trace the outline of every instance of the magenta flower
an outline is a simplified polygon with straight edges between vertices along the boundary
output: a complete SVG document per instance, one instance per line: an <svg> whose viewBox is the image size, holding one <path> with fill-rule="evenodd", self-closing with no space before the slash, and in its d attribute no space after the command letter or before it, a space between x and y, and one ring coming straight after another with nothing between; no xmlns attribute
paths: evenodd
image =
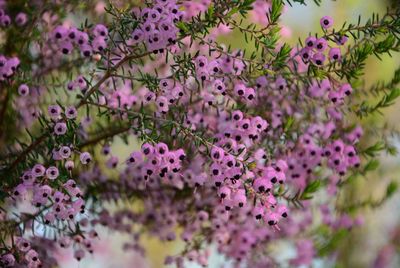
<svg viewBox="0 0 400 268"><path fill-rule="evenodd" d="M83 152L82 154L81 152L79 159L80 157L80 162L85 165L90 163L90 162L92 159L91 155L87 152Z"/></svg>
<svg viewBox="0 0 400 268"><path fill-rule="evenodd" d="M35 177L40 177L44 175L46 170L44 166L40 164L36 164L32 169L32 175Z"/></svg>
<svg viewBox="0 0 400 268"><path fill-rule="evenodd" d="M21 12L20 13L19 12L15 18L15 21L17 25L21 27L22 26L23 26L27 23L28 19L27 15L25 13Z"/></svg>
<svg viewBox="0 0 400 268"><path fill-rule="evenodd" d="M58 105L50 105L48 108L48 112L50 117L54 119L56 119L60 117L61 113L61 107Z"/></svg>
<svg viewBox="0 0 400 268"><path fill-rule="evenodd" d="M14 256L10 253L6 254L0 257L0 263L3 265L1 266L8 267L12 267L14 266L16 261Z"/></svg>
<svg viewBox="0 0 400 268"><path fill-rule="evenodd" d="M315 53L312 58L312 61L318 66L320 66L324 64L326 58L324 54L322 53Z"/></svg>
<svg viewBox="0 0 400 268"><path fill-rule="evenodd" d="M341 53L340 48L331 48L329 51L329 59L332 61L339 61L341 58Z"/></svg>
<svg viewBox="0 0 400 268"><path fill-rule="evenodd" d="M332 18L328 16L325 16L321 18L320 22L321 26L323 29L327 29L331 27L332 27L333 23L333 19Z"/></svg>
<svg viewBox="0 0 400 268"><path fill-rule="evenodd" d="M55 124L54 128L54 132L55 134L61 136L59 135L64 135L67 131L67 125L63 122L59 122Z"/></svg>
<svg viewBox="0 0 400 268"><path fill-rule="evenodd" d="M69 119L75 119L77 116L77 111L75 107L71 106L69 107L67 107L65 111L65 116Z"/></svg>
<svg viewBox="0 0 400 268"><path fill-rule="evenodd" d="M25 96L29 95L29 87L25 84L21 84L18 88L18 94L21 96Z"/></svg>
<svg viewBox="0 0 400 268"><path fill-rule="evenodd" d="M59 172L57 168L53 166L48 168L47 168L46 172L46 176L51 180L53 180L57 178L59 174Z"/></svg>
<svg viewBox="0 0 400 268"><path fill-rule="evenodd" d="M100 250L105 254L103 231L130 236L121 249L146 256L143 241L148 238L183 243L182 250L165 259L165 263L181 268L190 261L204 267L215 265L209 261L211 247L233 267L287 267L312 266L316 259L324 265L342 264L338 250L344 242L342 238L363 223L362 212L371 207L377 209L398 190L395 182L388 183L381 196L364 200L362 194L355 199L345 197L358 185L353 182L362 176L371 181L369 172L380 168L376 159L381 152L395 153L384 115L377 126L365 126L372 115L393 104L398 96L398 71L385 83L376 82L367 87L363 77L368 56L395 55L399 44L398 15L394 9L382 16L374 16L365 23L346 20L342 27L333 30L333 20L329 15L314 21L322 27L322 33L310 33L291 43L284 39L289 31L294 36L301 34L281 23L291 1L213 1L209 0L193 1L159 0L115 3L107 8L103 0L79 8L77 1L54 1L43 6L43 1L0 1L0 112L0 175L1 179L0 204L1 267L56 267L64 265L58 253L70 254L79 262ZM282 257L284 250L269 251L282 243L294 245L295 254L288 259ZM389 264L379 256L377 263Z"/></svg>

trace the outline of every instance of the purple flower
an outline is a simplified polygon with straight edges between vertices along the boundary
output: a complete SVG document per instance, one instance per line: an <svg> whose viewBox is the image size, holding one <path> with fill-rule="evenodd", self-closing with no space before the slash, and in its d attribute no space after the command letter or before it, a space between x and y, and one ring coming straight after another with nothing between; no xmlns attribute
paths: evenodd
<svg viewBox="0 0 400 268"><path fill-rule="evenodd" d="M82 249L79 249L75 250L74 254L74 258L78 260L79 261L83 259L85 255L85 251Z"/></svg>
<svg viewBox="0 0 400 268"><path fill-rule="evenodd" d="M100 37L96 37L92 42L92 46L93 50L97 52L101 52L106 49L107 45L105 39L103 37L99 36Z"/></svg>
<svg viewBox="0 0 400 268"><path fill-rule="evenodd" d="M77 116L77 111L75 107L73 106L69 106L71 107L67 107L65 111L65 116L69 119L75 119Z"/></svg>
<svg viewBox="0 0 400 268"><path fill-rule="evenodd" d="M349 96L352 92L353 90L350 84L346 83L347 84L344 84L340 87L339 91L344 95L345 95Z"/></svg>
<svg viewBox="0 0 400 268"><path fill-rule="evenodd" d="M39 168L36 173L34 173L31 171L25 171L22 176L23 183L27 185L31 185L35 182L35 178L42 172L42 168Z"/></svg>
<svg viewBox="0 0 400 268"><path fill-rule="evenodd" d="M67 129L67 125L63 122L58 122L54 127L54 132L55 134L61 136L59 135L64 135L66 133Z"/></svg>
<svg viewBox="0 0 400 268"><path fill-rule="evenodd" d="M15 18L15 21L18 26L23 26L27 23L28 19L27 15L25 13L21 12L20 13L19 12Z"/></svg>
<svg viewBox="0 0 400 268"><path fill-rule="evenodd" d="M36 164L32 169L32 175L35 177L40 177L44 175L46 170L46 169L43 165L39 164Z"/></svg>
<svg viewBox="0 0 400 268"><path fill-rule="evenodd" d="M159 96L161 97L157 97L156 102L158 109L159 112L163 113L167 113L169 109L169 106L167 98L163 96Z"/></svg>
<svg viewBox="0 0 400 268"><path fill-rule="evenodd" d="M28 262L35 262L39 261L38 257L38 253L35 250L31 249L26 253L25 258Z"/></svg>
<svg viewBox="0 0 400 268"><path fill-rule="evenodd" d="M118 157L114 156L110 157L107 161L106 164L108 168L116 168L118 164Z"/></svg>
<svg viewBox="0 0 400 268"><path fill-rule="evenodd" d="M67 36L68 30L63 26L57 26L53 31L52 36L53 34L53 38L57 40L61 40L65 37Z"/></svg>
<svg viewBox="0 0 400 268"><path fill-rule="evenodd" d="M63 54L67 55L71 53L72 53L73 49L73 45L71 41L67 40L63 40L62 42L61 40L60 46L60 50Z"/></svg>
<svg viewBox="0 0 400 268"><path fill-rule="evenodd" d="M329 57L331 61L339 61L341 58L341 53L340 48L331 48L329 52Z"/></svg>
<svg viewBox="0 0 400 268"><path fill-rule="evenodd" d="M65 168L70 171L74 168L74 162L71 160L69 160L65 162Z"/></svg>
<svg viewBox="0 0 400 268"><path fill-rule="evenodd" d="M46 171L46 175L50 180L54 180L58 177L59 173L58 169L56 167L52 166L53 167L49 167Z"/></svg>
<svg viewBox="0 0 400 268"><path fill-rule="evenodd" d="M305 44L307 48L311 49L315 47L317 40L315 37L311 36L309 37L305 40Z"/></svg>
<svg viewBox="0 0 400 268"><path fill-rule="evenodd" d="M51 118L56 119L60 117L61 113L61 107L58 105L50 105L48 108L48 112Z"/></svg>
<svg viewBox="0 0 400 268"><path fill-rule="evenodd" d="M321 26L323 29L327 29L331 27L333 24L333 20L332 18L328 16L325 16L321 18L320 22Z"/></svg>
<svg viewBox="0 0 400 268"><path fill-rule="evenodd" d="M21 237L16 240L16 245L19 250L26 253L27 252L31 249L31 246L28 240Z"/></svg>
<svg viewBox="0 0 400 268"><path fill-rule="evenodd" d="M103 39L107 37L108 33L108 29L102 24L97 24L93 29L93 33L95 37L102 37Z"/></svg>
<svg viewBox="0 0 400 268"><path fill-rule="evenodd" d="M307 62L312 58L313 54L312 49L311 49L307 47L305 48L303 48L300 52L301 58L302 56L303 61Z"/></svg>
<svg viewBox="0 0 400 268"><path fill-rule="evenodd" d="M316 42L315 48L320 52L326 51L325 50L327 47L327 41L323 38L319 38Z"/></svg>
<svg viewBox="0 0 400 268"><path fill-rule="evenodd" d="M335 35L335 40L338 45L343 45L348 41L348 37L345 35Z"/></svg>
<svg viewBox="0 0 400 268"><path fill-rule="evenodd" d="M318 66L322 66L324 64L325 60L325 55L322 53L315 53L313 56L312 60L314 64L316 64Z"/></svg>
<svg viewBox="0 0 400 268"><path fill-rule="evenodd" d="M14 256L10 253L8 253L0 257L0 264L1 262L2 266L7 267L13 267L15 265L15 261L16 261Z"/></svg>
<svg viewBox="0 0 400 268"><path fill-rule="evenodd" d="M142 162L142 153L140 152L133 152L133 154L132 152L127 160L127 163L130 164L138 165L139 164Z"/></svg>
<svg viewBox="0 0 400 268"><path fill-rule="evenodd" d="M87 44L88 44L89 40L89 35L87 33L79 31L78 31L74 34L76 34L75 42L80 46Z"/></svg>
<svg viewBox="0 0 400 268"><path fill-rule="evenodd" d="M81 52L84 57L89 57L91 56L93 52L92 50L93 50L91 46L87 44L83 44L79 46L79 48Z"/></svg>
<svg viewBox="0 0 400 268"><path fill-rule="evenodd" d="M29 95L29 87L25 84L21 84L18 88L18 94L21 96L25 96Z"/></svg>
<svg viewBox="0 0 400 268"><path fill-rule="evenodd" d="M70 147L66 146L62 146L59 151L60 156L65 159L70 157L71 153L71 151Z"/></svg>
<svg viewBox="0 0 400 268"><path fill-rule="evenodd" d="M88 152L84 152L80 154L80 159L81 163L85 165L90 163L91 159L92 160L91 156Z"/></svg>
<svg viewBox="0 0 400 268"><path fill-rule="evenodd" d="M6 27L8 27L11 23L11 18L7 15L3 15L5 16L0 17L0 25Z"/></svg>

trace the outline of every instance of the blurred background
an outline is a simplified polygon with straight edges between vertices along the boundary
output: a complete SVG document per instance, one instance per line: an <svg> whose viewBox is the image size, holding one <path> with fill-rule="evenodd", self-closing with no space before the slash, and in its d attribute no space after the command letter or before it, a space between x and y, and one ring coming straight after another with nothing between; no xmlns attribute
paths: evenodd
<svg viewBox="0 0 400 268"><path fill-rule="evenodd" d="M396 253L400 244L397 240L400 236L400 192L396 194L377 208L366 207L359 210L360 214L364 215L365 224L361 227L353 230L339 242L336 263L328 259L316 259L312 267L373 267L378 257L383 258L392 257L389 267L400 267L400 259ZM307 6L296 4L287 7L282 18L283 27L283 40L294 46L299 38L303 40L310 33L321 32L319 24L320 18L325 15L331 16L335 21L334 26L340 28L345 21L356 23L360 14L362 23L372 16L373 12L383 14L390 5L395 4L399 5L399 0L390 1L380 0L343 0L337 1L323 0L319 8L310 0ZM142 240L146 249L146 257L132 251L123 252L122 245L131 238L120 235L103 230L100 235L102 241L93 255L78 263L71 254L65 252L58 257L63 260L63 267L95 267L99 268L118 267L163 267L164 256L178 254L183 247L179 242L167 242L161 243L149 237ZM395 157L383 154L380 158L380 166L375 172L369 173L367 177L358 177L343 188L339 198L342 203L351 202L361 202L366 200L379 201L385 193L389 181L396 180L400 183L399 176L400 172L400 156ZM373 134L374 130L384 128L390 130L391 140L400 151L400 145L397 133L399 129L398 113L400 109L400 103L385 110L383 115L377 115L363 119L362 124L368 134L365 143L373 145L376 141ZM372 57L367 63L365 77L365 84L366 88L376 81L388 81L393 75L394 71L400 64L400 52L391 56L385 56L380 60ZM296 253L293 246L286 243L282 243L271 249L281 262L282 267L288 267L285 262L289 258L294 257ZM218 40L235 48L252 50L238 34L234 32ZM210 247L210 267L233 267L230 263L216 253L215 248ZM122 142L117 140L111 149L123 158L138 144L133 140L131 146L125 146ZM199 267L194 264L188 262L186 267ZM99 1L99 8L107 4ZM71 17L75 21L80 19Z"/></svg>

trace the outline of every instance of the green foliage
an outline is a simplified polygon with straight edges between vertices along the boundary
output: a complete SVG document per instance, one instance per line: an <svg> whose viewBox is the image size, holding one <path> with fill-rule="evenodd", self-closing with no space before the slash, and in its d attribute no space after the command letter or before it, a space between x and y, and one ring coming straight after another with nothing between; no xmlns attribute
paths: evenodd
<svg viewBox="0 0 400 268"><path fill-rule="evenodd" d="M360 106L356 112L357 115L361 117L366 116L375 112L380 112L381 109L386 108L394 104L394 102L400 95L400 88L394 88L388 93L384 93L383 97L379 100L379 102L374 105L369 105L365 102L361 103Z"/></svg>
<svg viewBox="0 0 400 268"><path fill-rule="evenodd" d="M269 22L272 24L273 24L277 23L282 13L282 12L284 5L282 0L272 0L270 11L268 17Z"/></svg>
<svg viewBox="0 0 400 268"><path fill-rule="evenodd" d="M261 39L262 44L268 49L272 50L273 49L277 46L276 45L280 38L279 34L280 28L278 27L272 27L268 35L262 36Z"/></svg>
<svg viewBox="0 0 400 268"><path fill-rule="evenodd" d="M288 44L284 43L277 54L276 55L274 60L272 63L272 67L273 65L274 69L280 69L284 67L287 63L286 63L289 57L290 53L292 49L291 48Z"/></svg>
<svg viewBox="0 0 400 268"><path fill-rule="evenodd" d="M312 199L315 193L319 190L324 186L324 181L320 179L316 179L309 182L306 186L303 191L298 191L295 195L291 196L290 196L286 193L289 192L282 189L279 189L278 194L284 198L288 202L296 207L301 207L303 206L301 202L301 201L308 200Z"/></svg>
<svg viewBox="0 0 400 268"><path fill-rule="evenodd" d="M374 105L368 104L368 102L364 101L360 104L359 104L355 110L356 115L360 117L360 118L365 117L377 113L381 113L381 110L390 106L394 104L395 100L400 96L400 89L398 86L400 82L400 67L395 72L390 82L386 83L379 82L370 88L366 94L371 94L377 97L383 94L379 101Z"/></svg>
<svg viewBox="0 0 400 268"><path fill-rule="evenodd" d="M355 42L348 51L348 55L345 56L339 69L335 69L335 73L341 78L345 78L348 80L355 80L364 74L365 62L370 55L376 55L379 59L381 54L390 54L391 51L400 51L400 21L397 10L395 14L387 13L381 18L378 14L373 14L364 25L361 25L361 18L359 17L357 24L351 24L344 23L342 27L332 33L324 35L324 37L334 42L344 36L352 36Z"/></svg>
<svg viewBox="0 0 400 268"><path fill-rule="evenodd" d="M287 3L291 6L292 6L292 3L298 3L303 5L307 5L307 4L306 0L286 0ZM313 1L318 7L322 2L322 0L313 0Z"/></svg>
<svg viewBox="0 0 400 268"><path fill-rule="evenodd" d="M387 187L386 192L386 198L388 198L392 196L396 191L397 193L398 187L398 183L394 181L392 181L392 183L391 181Z"/></svg>
<svg viewBox="0 0 400 268"><path fill-rule="evenodd" d="M294 117L290 116L289 118L288 116L286 123L285 121L284 127L283 129L286 134L290 129L291 129L293 125L295 120Z"/></svg>
<svg viewBox="0 0 400 268"><path fill-rule="evenodd" d="M317 180L312 181L308 184L307 185L304 190L299 197L300 200L307 200L312 198L313 197L312 194L318 191L322 186L323 185L320 179L315 179Z"/></svg>
<svg viewBox="0 0 400 268"><path fill-rule="evenodd" d="M237 5L227 14L227 17L230 17L236 13L238 13L239 12L241 16L245 17L248 12L249 11L253 9L252 4L256 1L254 0L232 0L234 1L231 1Z"/></svg>
<svg viewBox="0 0 400 268"><path fill-rule="evenodd" d="M318 251L318 255L323 256L324 256L328 254L338 247L339 244L348 236L349 230L345 229L340 229L340 230L332 234L331 237L329 237L325 243L321 245Z"/></svg>
<svg viewBox="0 0 400 268"><path fill-rule="evenodd" d="M385 145L384 142L380 141L378 141L373 145L365 149L362 153L368 156L373 157L377 156L377 154L385 149Z"/></svg>
<svg viewBox="0 0 400 268"><path fill-rule="evenodd" d="M376 170L379 167L380 163L377 159L371 159L364 167L363 172L364 174L370 171Z"/></svg>

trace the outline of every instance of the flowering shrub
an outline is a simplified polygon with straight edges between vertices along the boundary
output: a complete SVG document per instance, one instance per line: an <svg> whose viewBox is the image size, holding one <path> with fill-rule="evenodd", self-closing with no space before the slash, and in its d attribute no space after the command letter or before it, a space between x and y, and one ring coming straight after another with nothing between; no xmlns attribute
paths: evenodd
<svg viewBox="0 0 400 268"><path fill-rule="evenodd" d="M76 0L61 4L56 1L0 1L0 25L4 41L0 47L0 65L1 201L0 250L2 266L52 267L57 264L56 252L61 248L70 248L78 261L94 251L93 244L102 239L96 230L101 225L114 231L131 234L133 240L124 247L144 254L139 238L145 232L163 241L182 240L186 245L182 253L166 258L165 263L183 267L185 259L207 266L208 245L216 244L219 252L243 267L274 267L276 260L265 248L284 238L294 242L298 255L289 262L294 266L309 265L315 257L334 253L337 238L351 228L364 222L355 207L341 208L335 206L337 195L348 181L377 167L374 155L383 150L395 153L390 144L379 142L371 146L362 143L364 132L361 124L355 124L354 116L365 117L392 104L399 95L400 70L396 71L390 84L379 83L371 89L382 98L376 105L369 104L361 81L366 58L400 50L400 11L390 10L383 17L375 15L364 24L347 24L337 29L333 18L326 16L320 19L321 33L308 36L292 47L281 41L280 17L284 6L298 1L271 0L198 1L153 0L135 6L111 5L104 8L94 0L80 6ZM250 52L242 49L234 50L218 42L230 31L237 31L254 49ZM132 138L141 140L140 148L132 148L129 156L123 157L112 145L118 135L131 146ZM65 11L89 14L87 20L78 26L65 18ZM391 183L381 203L396 190L396 184ZM109 204L136 204L110 208ZM315 233L316 227L325 228L325 232ZM321 221L315 221L314 213L321 215Z"/></svg>

